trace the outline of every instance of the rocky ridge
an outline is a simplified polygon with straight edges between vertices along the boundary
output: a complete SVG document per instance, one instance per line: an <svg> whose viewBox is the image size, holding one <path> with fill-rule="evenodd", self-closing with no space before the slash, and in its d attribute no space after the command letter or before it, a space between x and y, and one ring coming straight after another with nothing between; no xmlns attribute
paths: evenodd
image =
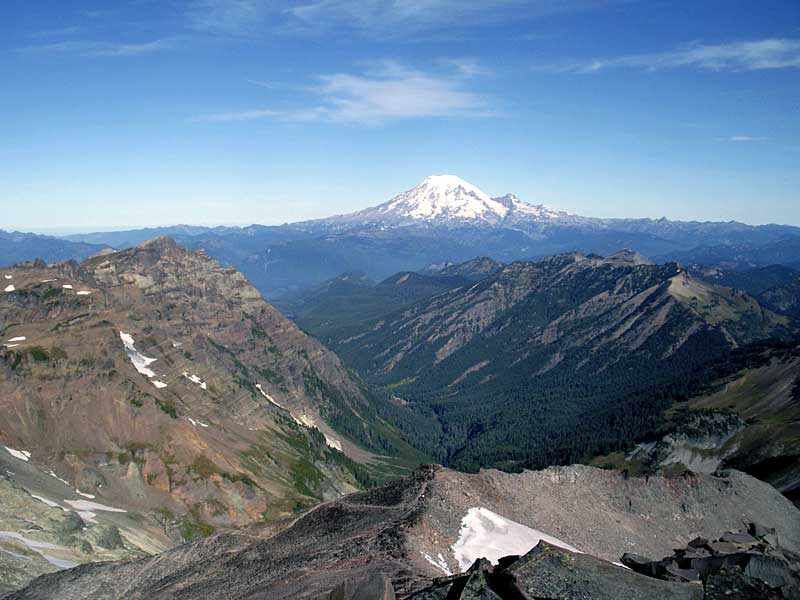
<svg viewBox="0 0 800 600"><path fill-rule="evenodd" d="M462 570L456 554L474 550L479 558L491 547L499 556L528 554L535 547L540 548L512 569L504 559L498 568L520 573L538 557L556 578L537 582L548 587L564 581L554 569L564 560L579 565L572 575L583 580L588 571L617 580L616 589L636 590L631 581L647 580L648 590L687 589L682 585L656 581L611 564L626 552L647 556L664 556L700 535L710 539L716 532L739 528L741 521L762 516L767 527L776 529L781 548L795 553L800 547L800 512L770 486L734 471L718 476L627 478L620 474L586 467L564 467L513 475L489 470L471 476L435 467L427 467L391 484L319 504L290 520L266 529L221 533L153 557L114 563L92 564L38 578L29 587L7 596L7 600L51 598L72 599L146 598L205 599L217 598L280 599L386 598L403 597L423 590ZM469 518L476 506L492 513L506 525L493 529ZM490 570L486 562L478 562L480 571ZM509 532L523 532L526 537L508 536ZM476 538L486 542L470 546ZM675 598L702 596L677 594Z"/></svg>
<svg viewBox="0 0 800 600"><path fill-rule="evenodd" d="M52 266L38 261L2 270L10 289L0 294L0 399L0 463L10 483L28 492L27 501L57 510L93 513L88 529L115 525L130 550L148 553L211 533L218 527L235 527L284 519L305 506L351 492L368 483L406 470L420 455L409 448L389 425L378 418L366 387L334 355L267 304L240 273L220 265L201 252L186 251L164 237L127 250ZM104 555L83 553L74 562L101 559ZM0 548L9 548L7 540L0 540Z"/></svg>

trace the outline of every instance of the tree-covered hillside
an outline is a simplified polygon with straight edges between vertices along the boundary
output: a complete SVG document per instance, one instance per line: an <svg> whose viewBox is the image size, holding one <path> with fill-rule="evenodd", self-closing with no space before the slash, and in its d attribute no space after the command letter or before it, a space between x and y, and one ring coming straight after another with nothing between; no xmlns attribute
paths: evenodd
<svg viewBox="0 0 800 600"><path fill-rule="evenodd" d="M675 263L653 266L631 252L622 252L607 258L569 253L534 262L516 262L482 281L429 298L362 327L361 334L336 341L332 347L372 383L379 384L392 399L386 416L406 430L419 446L449 466L472 470L488 465L512 470L579 461L590 455L622 449L657 426L659 414L678 398L687 396L695 382L688 376L737 345L786 329L788 320L764 309L744 292L710 285L693 278Z"/></svg>

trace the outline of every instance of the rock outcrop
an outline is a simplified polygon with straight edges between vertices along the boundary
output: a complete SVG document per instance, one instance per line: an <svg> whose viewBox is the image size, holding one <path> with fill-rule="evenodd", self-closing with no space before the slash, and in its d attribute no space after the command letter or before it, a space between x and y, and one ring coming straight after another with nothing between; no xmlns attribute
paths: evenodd
<svg viewBox="0 0 800 600"><path fill-rule="evenodd" d="M800 554L781 547L777 530L750 523L745 531L729 532L712 541L701 537L691 540L685 548L676 550L672 555L655 562L635 555L626 554L621 557L622 563L638 573L666 581L702 583L706 591L706 598L760 598L765 600L800 597Z"/></svg>

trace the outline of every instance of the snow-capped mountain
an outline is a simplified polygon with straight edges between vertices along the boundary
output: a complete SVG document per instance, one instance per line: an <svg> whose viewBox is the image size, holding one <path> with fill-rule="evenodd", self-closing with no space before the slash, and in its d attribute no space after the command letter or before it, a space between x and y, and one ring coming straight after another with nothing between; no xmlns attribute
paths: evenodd
<svg viewBox="0 0 800 600"><path fill-rule="evenodd" d="M388 202L377 207L377 213L396 218L407 218L431 221L475 220L479 221L498 222L504 219L510 211L509 207L494 199L473 185L453 175L439 175L426 177L418 186L395 197Z"/></svg>
<svg viewBox="0 0 800 600"><path fill-rule="evenodd" d="M433 175L427 177L417 186L396 196L383 204L350 214L334 217L325 221L339 223L380 223L389 225L422 223L436 225L456 225L461 223L499 225L524 221L544 222L568 215L542 206L531 206L511 194L494 198L470 183L454 175Z"/></svg>
<svg viewBox="0 0 800 600"><path fill-rule="evenodd" d="M569 216L567 213L549 208L543 205L531 205L521 200L513 194L508 194L504 196L492 199L508 208L508 212L505 220L508 221L512 218L537 222L546 222L564 218Z"/></svg>

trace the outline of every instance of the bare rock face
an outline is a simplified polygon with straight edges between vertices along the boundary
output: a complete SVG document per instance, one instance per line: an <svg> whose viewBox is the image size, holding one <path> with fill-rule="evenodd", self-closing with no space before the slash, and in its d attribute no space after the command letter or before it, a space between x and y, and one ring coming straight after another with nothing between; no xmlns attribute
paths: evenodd
<svg viewBox="0 0 800 600"><path fill-rule="evenodd" d="M164 237L134 248L50 267L38 261L9 269L16 290L0 294L0 398L0 474L32 494L27 501L92 515L86 523L98 533L91 546L117 551L127 547L149 552L214 533L215 529L281 521L313 503L342 496L388 474L405 474L417 456L377 414L367 388L336 356L269 305L238 271L221 266L202 252L185 250ZM385 454L406 456L385 468Z"/></svg>
<svg viewBox="0 0 800 600"><path fill-rule="evenodd" d="M690 541L685 549L677 549L673 554L659 561L652 561L627 554L622 557L622 563L637 572L666 581L689 582L702 582L707 592L706 598L746 597L767 599L792 598L800 596L800 555L779 545L777 531L750 522L746 531L724 533L721 538L712 541L699 537Z"/></svg>
<svg viewBox="0 0 800 600"><path fill-rule="evenodd" d="M702 600L704 596L702 586L664 581L644 576L588 555L574 553L542 541L523 557L509 556L495 568L486 561L477 561L465 575L449 578L411 596L412 600L438 600L442 598L457 600L535 600L543 598L550 600L571 600L575 599L612 600L623 598L630 600L650 600L656 598L667 600Z"/></svg>
<svg viewBox="0 0 800 600"><path fill-rule="evenodd" d="M611 564L626 552L659 557L701 535L711 540L718 531L733 528L746 516L758 513L768 519L785 552L800 547L800 512L786 499L765 483L735 472L719 477L625 479L608 471L571 467L514 475L488 471L469 476L437 467L425 467L396 482L315 506L295 518L266 529L222 533L169 551L155 558L90 565L41 577L5 600L42 599L209 600L219 598L259 600L320 600L407 597L430 599L610 598L703 598L703 587L699 582L665 581ZM705 585L728 591L730 576L721 570L708 577ZM475 506L491 512L496 527L467 519ZM464 566L456 557L470 543L479 558ZM757 568L768 579L771 567L752 563L750 578ZM618 503L619 494L636 507L626 515L628 502ZM683 512L682 504L692 507L690 517Z"/></svg>

